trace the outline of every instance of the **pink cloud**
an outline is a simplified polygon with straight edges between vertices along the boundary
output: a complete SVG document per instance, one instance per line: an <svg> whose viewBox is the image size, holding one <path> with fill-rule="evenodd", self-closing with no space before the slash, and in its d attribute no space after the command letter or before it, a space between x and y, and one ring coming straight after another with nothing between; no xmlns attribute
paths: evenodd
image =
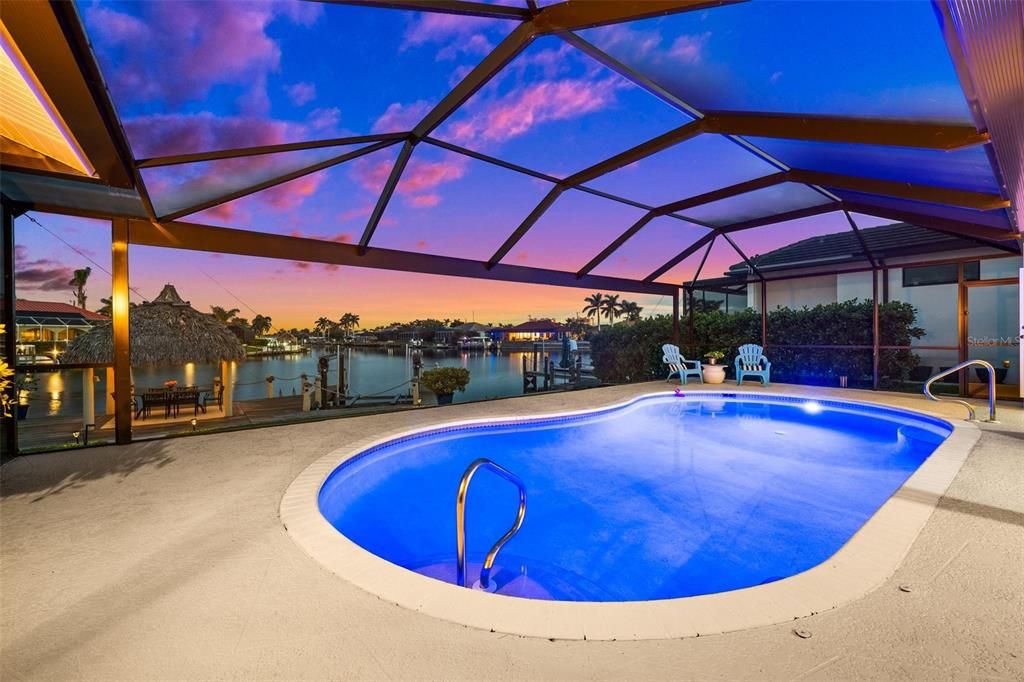
<svg viewBox="0 0 1024 682"><path fill-rule="evenodd" d="M396 102L390 104L386 110L374 123L372 129L373 133L397 132L408 131L415 127L420 121L431 109L431 104L426 101L420 100L407 105Z"/></svg>
<svg viewBox="0 0 1024 682"><path fill-rule="evenodd" d="M613 103L616 97L616 91L626 84L618 79L608 78L603 80L569 79L542 82L520 87L500 98L486 103L467 118L452 122L450 129L451 138L457 143L468 146L505 141L524 134L536 125L549 121L572 119L603 108Z"/></svg>
<svg viewBox="0 0 1024 682"><path fill-rule="evenodd" d="M428 246L428 242L424 240L418 240L416 243L416 248L420 250L424 249Z"/></svg>
<svg viewBox="0 0 1024 682"><path fill-rule="evenodd" d="M144 2L140 18L99 6L90 6L86 11L87 21L97 37L101 54L113 52L119 57L109 82L116 98L122 101L143 102L162 101L174 105L205 98L213 87L222 84L244 86L248 94L243 106L263 102L267 75L280 68L281 46L266 33L268 26L281 17L302 25L310 25L323 9L310 3L263 2L257 3L191 2Z"/></svg>
<svg viewBox="0 0 1024 682"><path fill-rule="evenodd" d="M194 114L157 114L125 119L124 126L137 156L142 157L160 156L200 150L213 150L278 144L305 138L308 129L303 124L256 117L230 116L217 116L207 111Z"/></svg>
<svg viewBox="0 0 1024 682"><path fill-rule="evenodd" d="M484 56L494 49L494 45L485 35L478 33L456 41L440 49L435 56L435 59L439 61L447 61L456 59L462 54Z"/></svg>
<svg viewBox="0 0 1024 682"><path fill-rule="evenodd" d="M284 89L290 100L297 106L302 106L316 99L317 93L315 84L307 82L300 82L289 86L285 86Z"/></svg>
<svg viewBox="0 0 1024 682"><path fill-rule="evenodd" d="M451 49L444 57L438 52L438 58L452 58L458 51L474 50L479 49L479 40L474 44L473 37L480 35L481 31L498 24L501 20L497 19L475 18L450 14L425 12L412 21L404 35L400 49L404 50L428 44L446 44L441 52Z"/></svg>
<svg viewBox="0 0 1024 682"><path fill-rule="evenodd" d="M379 192L388 178L394 163L391 158L372 158L365 156L352 162L349 172L350 177L366 191L374 193Z"/></svg>
<svg viewBox="0 0 1024 682"><path fill-rule="evenodd" d="M261 194L264 201L270 206L278 210L291 210L301 205L306 198L313 195L320 185L324 176L321 174L313 173L280 185L276 185L265 190Z"/></svg>
<svg viewBox="0 0 1024 682"><path fill-rule="evenodd" d="M408 205L417 208L431 208L437 206L441 200L440 196L432 193L433 194L416 195L408 197L405 200Z"/></svg>
<svg viewBox="0 0 1024 682"><path fill-rule="evenodd" d="M461 156L452 156L443 161L433 162L414 159L409 162L404 171L397 190L400 194L411 195L434 189L442 184L454 181L462 177L465 173L468 159Z"/></svg>
<svg viewBox="0 0 1024 682"><path fill-rule="evenodd" d="M709 32L698 35L683 35L676 38L669 50L668 55L676 60L689 64L698 64L703 61L704 51L711 36Z"/></svg>
<svg viewBox="0 0 1024 682"><path fill-rule="evenodd" d="M343 222L358 218L368 217L371 213L374 206L368 203L339 213L337 216L337 220Z"/></svg>
<svg viewBox="0 0 1024 682"><path fill-rule="evenodd" d="M340 121L341 113L338 108L320 108L313 110L307 121L311 127L317 130L327 130L335 128Z"/></svg>

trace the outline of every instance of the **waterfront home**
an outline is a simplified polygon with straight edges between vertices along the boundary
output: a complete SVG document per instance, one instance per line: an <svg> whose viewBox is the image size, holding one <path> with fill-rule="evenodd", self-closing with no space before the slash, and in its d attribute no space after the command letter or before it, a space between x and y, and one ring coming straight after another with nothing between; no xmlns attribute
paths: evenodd
<svg viewBox="0 0 1024 682"><path fill-rule="evenodd" d="M516 342L547 341L559 340L570 332L567 327L553 320L547 319L532 320L507 328L500 330L500 337L501 341Z"/></svg>
<svg viewBox="0 0 1024 682"><path fill-rule="evenodd" d="M40 361L51 362L61 354L69 342L91 329L94 325L109 320L105 315L64 303L23 299L18 298L16 302L17 351L20 361L32 362L34 358L46 358Z"/></svg>

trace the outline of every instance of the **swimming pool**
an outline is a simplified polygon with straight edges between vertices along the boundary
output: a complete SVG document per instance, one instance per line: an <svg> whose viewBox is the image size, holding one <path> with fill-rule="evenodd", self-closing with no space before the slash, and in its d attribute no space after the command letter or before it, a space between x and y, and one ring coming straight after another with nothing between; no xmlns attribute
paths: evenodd
<svg viewBox="0 0 1024 682"><path fill-rule="evenodd" d="M527 511L522 528L499 553L492 575L498 594L542 600L594 602L634 602L713 594L771 583L812 568L835 554L954 430L947 422L918 413L864 404L771 395L698 392L681 396L666 394L644 396L627 404L582 414L445 427L383 442L348 458L324 479L316 499L320 514L348 540L388 562L439 581L455 583L455 497L462 471L478 457L488 457L523 479L527 492ZM466 523L470 583L479 573L484 554L512 523L519 500L515 486L485 471L476 475L468 493Z"/></svg>

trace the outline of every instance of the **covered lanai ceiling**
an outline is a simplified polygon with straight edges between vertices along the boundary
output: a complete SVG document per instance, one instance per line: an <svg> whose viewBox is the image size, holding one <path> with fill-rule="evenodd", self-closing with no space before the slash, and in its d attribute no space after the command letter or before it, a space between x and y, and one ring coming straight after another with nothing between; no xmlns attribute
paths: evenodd
<svg viewBox="0 0 1024 682"><path fill-rule="evenodd" d="M1020 208L1024 195L1024 4L1008 1L826 2L666 0L470 1L450 0L284 0L277 2L13 3L5 6L4 25L97 176L90 183L51 172L4 173L4 195L29 207L132 218L133 243L520 281L654 292L691 280L716 252L743 259L813 235L904 221L1019 254ZM16 157L4 157L5 171L20 166Z"/></svg>

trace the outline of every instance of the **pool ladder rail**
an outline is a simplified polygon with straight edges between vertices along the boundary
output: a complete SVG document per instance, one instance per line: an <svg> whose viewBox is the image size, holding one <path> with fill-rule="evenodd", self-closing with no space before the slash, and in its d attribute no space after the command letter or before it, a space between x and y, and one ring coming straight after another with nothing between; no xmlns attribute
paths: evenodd
<svg viewBox="0 0 1024 682"><path fill-rule="evenodd" d="M977 365L986 369L988 373L988 396L989 416L986 422L996 423L996 408L995 369L990 363L980 360L969 360L949 368L930 377L924 384L923 392L928 399L941 402L945 401L954 402L962 405L969 411L968 421L977 421L975 409L971 404L963 400L950 398L938 398L931 391L931 385L938 380L973 365Z"/></svg>
<svg viewBox="0 0 1024 682"><path fill-rule="evenodd" d="M463 473L459 485L456 504L457 564L457 585L466 587L466 547L465 516L466 500L470 482L477 471L483 468L487 468L506 480L517 486L519 493L519 505L514 524L488 551L480 574L479 585L485 590L489 589L490 573L497 556L503 546L521 529L526 511L526 490L521 478L488 458L479 458L472 462Z"/></svg>

